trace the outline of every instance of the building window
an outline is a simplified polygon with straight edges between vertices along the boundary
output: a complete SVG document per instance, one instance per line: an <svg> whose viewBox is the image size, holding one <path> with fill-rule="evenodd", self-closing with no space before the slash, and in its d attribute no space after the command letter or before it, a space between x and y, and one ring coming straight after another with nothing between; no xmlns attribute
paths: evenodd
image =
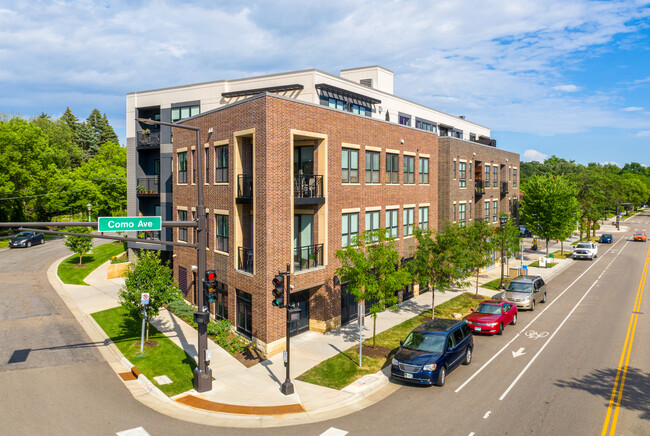
<svg viewBox="0 0 650 436"><path fill-rule="evenodd" d="M422 184L428 184L429 182L429 159L420 157L419 160L419 183Z"/></svg>
<svg viewBox="0 0 650 436"><path fill-rule="evenodd" d="M178 153L178 182L176 183L187 183L187 152L180 152L182 153Z"/></svg>
<svg viewBox="0 0 650 436"><path fill-rule="evenodd" d="M365 151L365 169L366 167L365 179L366 183L380 183L380 153L372 151Z"/></svg>
<svg viewBox="0 0 650 436"><path fill-rule="evenodd" d="M387 237L397 238L398 218L398 209L388 210L386 213L386 231Z"/></svg>
<svg viewBox="0 0 650 436"><path fill-rule="evenodd" d="M215 215L216 233L216 242L215 249L219 251L225 252L229 252L229 234L228 215Z"/></svg>
<svg viewBox="0 0 650 436"><path fill-rule="evenodd" d="M452 173L454 181L457 177L456 176L456 161L453 161L453 169Z"/></svg>
<svg viewBox="0 0 650 436"><path fill-rule="evenodd" d="M471 200L468 205L468 220L471 220L472 218L472 205Z"/></svg>
<svg viewBox="0 0 650 436"><path fill-rule="evenodd" d="M359 179L358 176L359 172L358 157L359 151L355 149L343 148L342 151L342 183L359 183Z"/></svg>
<svg viewBox="0 0 650 436"><path fill-rule="evenodd" d="M461 227L465 227L466 219L466 204L462 203L458 205L459 222Z"/></svg>
<svg viewBox="0 0 650 436"><path fill-rule="evenodd" d="M252 298L251 294L238 290L237 291L237 331L248 337L252 337Z"/></svg>
<svg viewBox="0 0 650 436"><path fill-rule="evenodd" d="M398 120L399 124L407 126L411 126L411 116L409 115L399 113Z"/></svg>
<svg viewBox="0 0 650 436"><path fill-rule="evenodd" d="M498 213L498 202L497 200L493 200L493 208L492 221L495 222L497 221Z"/></svg>
<svg viewBox="0 0 650 436"><path fill-rule="evenodd" d="M205 182L206 184L210 183L210 178L209 176L211 171L210 170L210 166L209 152L209 148L205 148L205 167L204 174Z"/></svg>
<svg viewBox="0 0 650 436"><path fill-rule="evenodd" d="M463 188L466 187L466 175L467 171L466 170L466 165L468 165L464 162L459 162L459 187Z"/></svg>
<svg viewBox="0 0 650 436"><path fill-rule="evenodd" d="M228 300L228 296L227 289L225 284L217 281L216 288L216 305L215 317L219 319L228 319L228 306L227 302Z"/></svg>
<svg viewBox="0 0 650 436"><path fill-rule="evenodd" d="M453 130L451 134L452 137L458 138L462 139L463 135L463 132L459 130Z"/></svg>
<svg viewBox="0 0 650 436"><path fill-rule="evenodd" d="M178 240L181 241L187 242L188 240L188 228L186 227L179 227L178 230ZM177 213L178 217L178 221L187 221L187 211L182 210L178 210Z"/></svg>
<svg viewBox="0 0 650 436"><path fill-rule="evenodd" d="M429 213L429 208L427 207L420 207L419 210L419 218L418 225L420 229L424 230L428 229Z"/></svg>
<svg viewBox="0 0 650 436"><path fill-rule="evenodd" d="M329 98L328 107L341 110L345 110L346 106L345 102L344 101L333 98Z"/></svg>
<svg viewBox="0 0 650 436"><path fill-rule="evenodd" d="M490 173L491 169L489 165L487 165L485 166L484 175L484 183L485 188L491 187L490 186Z"/></svg>
<svg viewBox="0 0 650 436"><path fill-rule="evenodd" d="M489 222L490 214L490 203L489 201L485 201L484 204L484 217L487 222Z"/></svg>
<svg viewBox="0 0 650 436"><path fill-rule="evenodd" d="M415 184L414 175L414 166L415 156L404 156L403 161L404 177L403 175L404 184Z"/></svg>
<svg viewBox="0 0 650 436"><path fill-rule="evenodd" d="M476 141L476 134L472 133L470 133L469 136L470 141Z"/></svg>
<svg viewBox="0 0 650 436"><path fill-rule="evenodd" d="M493 168L493 187L496 188L498 187L498 168L499 167L495 166Z"/></svg>
<svg viewBox="0 0 650 436"><path fill-rule="evenodd" d="M346 213L342 215L342 247L344 248L349 246L353 244L353 238L358 236L359 213Z"/></svg>
<svg viewBox="0 0 650 436"><path fill-rule="evenodd" d="M399 160L399 155L393 154L386 154L386 184L398 184L399 182L398 178Z"/></svg>
<svg viewBox="0 0 650 436"><path fill-rule="evenodd" d="M215 183L228 183L228 146L226 145L215 147Z"/></svg>
<svg viewBox="0 0 650 436"><path fill-rule="evenodd" d="M171 121L174 122L184 119L192 117L200 114L200 105L195 105L193 106L189 106L173 108L171 110Z"/></svg>
<svg viewBox="0 0 650 436"><path fill-rule="evenodd" d="M191 232L193 236L192 237L192 243L197 244L198 242L198 228L196 227L192 227L192 231ZM192 211L192 221L195 222L196 222L196 211Z"/></svg>
<svg viewBox="0 0 650 436"><path fill-rule="evenodd" d="M210 244L211 239L211 234L210 229L211 225L210 216L209 214L206 214L206 246L209 250L211 243Z"/></svg>
<svg viewBox="0 0 650 436"><path fill-rule="evenodd" d="M195 184L196 182L196 150L192 150L191 152L191 156L192 162L191 161L192 169L192 184Z"/></svg>
<svg viewBox="0 0 650 436"><path fill-rule="evenodd" d="M351 111L353 114L357 114L365 116L370 116L371 112L370 108L363 106L355 104L351 104Z"/></svg>
<svg viewBox="0 0 650 436"><path fill-rule="evenodd" d="M436 124L434 123L416 118L415 125L415 127L422 130L429 131L435 133L437 132Z"/></svg>
<svg viewBox="0 0 650 436"><path fill-rule="evenodd" d="M403 236L409 236L413 234L414 220L414 208L405 208L403 211Z"/></svg>
<svg viewBox="0 0 650 436"><path fill-rule="evenodd" d="M379 225L380 211L372 211L370 212L366 212L365 217L365 231L375 231L379 229ZM373 238L373 242L377 240L376 238Z"/></svg>
<svg viewBox="0 0 650 436"><path fill-rule="evenodd" d="M452 207L452 221L455 222L456 222L456 204L453 204Z"/></svg>
<svg viewBox="0 0 650 436"><path fill-rule="evenodd" d="M517 169L513 169L513 187L517 187Z"/></svg>

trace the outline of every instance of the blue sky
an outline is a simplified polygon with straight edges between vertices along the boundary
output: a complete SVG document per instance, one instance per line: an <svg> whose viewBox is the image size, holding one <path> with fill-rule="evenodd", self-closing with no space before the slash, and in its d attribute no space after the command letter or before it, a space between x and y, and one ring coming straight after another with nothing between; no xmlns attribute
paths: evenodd
<svg viewBox="0 0 650 436"><path fill-rule="evenodd" d="M325 1L82 1L41 1L19 2L0 0L0 113L29 117L44 112L58 117L68 105L77 116L84 119L95 106L106 113L121 139L125 143L125 94L132 91L312 68L336 74L342 69L378 64L395 71L395 94L490 127L499 147L520 153L523 160L540 160L553 154L579 163L610 162L620 165L634 161L650 166L650 0L597 1L577 0L545 0Z"/></svg>

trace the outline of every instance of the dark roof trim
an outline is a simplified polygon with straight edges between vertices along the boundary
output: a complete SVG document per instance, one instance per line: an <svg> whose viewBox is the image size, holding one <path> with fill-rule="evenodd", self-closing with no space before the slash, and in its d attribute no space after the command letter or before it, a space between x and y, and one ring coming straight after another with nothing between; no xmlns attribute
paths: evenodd
<svg viewBox="0 0 650 436"><path fill-rule="evenodd" d="M372 104L380 104L382 100L380 100L360 94L340 88L325 83L315 84L315 89L327 92L361 102Z"/></svg>
<svg viewBox="0 0 650 436"><path fill-rule="evenodd" d="M274 93L281 92L289 91L300 90L304 89L304 86L300 84L289 84L291 85L286 85L270 87L251 89L239 91L227 92L222 93L223 98L230 98L235 97L255 95L266 92Z"/></svg>

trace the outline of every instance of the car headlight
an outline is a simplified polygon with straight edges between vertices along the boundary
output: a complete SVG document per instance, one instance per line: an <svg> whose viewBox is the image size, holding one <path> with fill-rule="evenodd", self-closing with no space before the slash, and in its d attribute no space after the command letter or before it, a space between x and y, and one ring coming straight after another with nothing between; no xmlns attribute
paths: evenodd
<svg viewBox="0 0 650 436"><path fill-rule="evenodd" d="M434 371L436 369L437 365L435 364L425 364L422 369L425 371Z"/></svg>
<svg viewBox="0 0 650 436"><path fill-rule="evenodd" d="M399 361L397 359L393 358L392 361L392 365L396 365L395 366L399 365Z"/></svg>
<svg viewBox="0 0 650 436"><path fill-rule="evenodd" d="M493 327L497 325L499 323L487 323L486 326L491 327Z"/></svg>

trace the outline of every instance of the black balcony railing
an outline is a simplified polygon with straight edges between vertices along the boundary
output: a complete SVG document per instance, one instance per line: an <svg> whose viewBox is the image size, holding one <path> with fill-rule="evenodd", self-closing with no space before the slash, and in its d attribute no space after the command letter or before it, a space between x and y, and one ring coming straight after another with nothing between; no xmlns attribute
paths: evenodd
<svg viewBox="0 0 650 436"><path fill-rule="evenodd" d="M501 191L500 189L501 196L504 196L508 194L509 190L509 184L507 181L503 181L502 183L501 181Z"/></svg>
<svg viewBox="0 0 650 436"><path fill-rule="evenodd" d="M249 248L242 247L238 247L238 269L253 274L253 250Z"/></svg>
<svg viewBox="0 0 650 436"><path fill-rule="evenodd" d="M312 245L294 248L294 271L300 271L318 267L323 265L323 244Z"/></svg>
<svg viewBox="0 0 650 436"><path fill-rule="evenodd" d="M137 237L138 239L149 240L161 240L161 231L142 231L144 232L139 232L137 233Z"/></svg>
<svg viewBox="0 0 650 436"><path fill-rule="evenodd" d="M137 145L140 147L156 147L160 145L160 133L159 129L154 131L147 132L143 131L137 132Z"/></svg>
<svg viewBox="0 0 650 436"><path fill-rule="evenodd" d="M159 194L159 190L160 180L159 176L146 176L142 177L137 177L137 194L144 195Z"/></svg>
<svg viewBox="0 0 650 436"><path fill-rule="evenodd" d="M238 179L237 198L252 198L253 194L253 176L249 174L238 174Z"/></svg>
<svg viewBox="0 0 650 436"><path fill-rule="evenodd" d="M475 195L479 196L485 194L484 181L479 179L475 179L474 186L475 184Z"/></svg>
<svg viewBox="0 0 650 436"><path fill-rule="evenodd" d="M294 176L294 198L323 198L323 175L311 175L302 174Z"/></svg>

